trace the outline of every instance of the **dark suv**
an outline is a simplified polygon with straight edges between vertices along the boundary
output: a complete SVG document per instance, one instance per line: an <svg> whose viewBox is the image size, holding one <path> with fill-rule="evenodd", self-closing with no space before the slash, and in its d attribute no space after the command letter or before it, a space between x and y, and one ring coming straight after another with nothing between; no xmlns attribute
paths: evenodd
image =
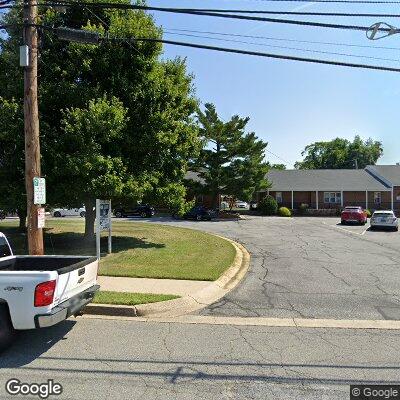
<svg viewBox="0 0 400 400"><path fill-rule="evenodd" d="M139 216L143 218L151 218L155 213L155 209L151 206L146 204L144 205L138 205L131 207L126 207L120 206L115 208L114 211L114 215L118 218L132 216Z"/></svg>
<svg viewBox="0 0 400 400"><path fill-rule="evenodd" d="M183 218L188 219L194 219L199 221L202 220L211 220L213 216L213 213L209 210L207 209L203 206L195 206L183 216Z"/></svg>

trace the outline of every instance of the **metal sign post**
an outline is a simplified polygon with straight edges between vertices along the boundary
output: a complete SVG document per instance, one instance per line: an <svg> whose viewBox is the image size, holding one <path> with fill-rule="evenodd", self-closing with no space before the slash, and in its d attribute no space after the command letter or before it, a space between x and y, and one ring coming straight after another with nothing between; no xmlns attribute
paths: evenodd
<svg viewBox="0 0 400 400"><path fill-rule="evenodd" d="M99 260L101 255L100 242L101 232L107 230L108 232L108 254L111 254L112 250L112 241L111 218L111 200L103 200L97 199L96 202L96 255Z"/></svg>

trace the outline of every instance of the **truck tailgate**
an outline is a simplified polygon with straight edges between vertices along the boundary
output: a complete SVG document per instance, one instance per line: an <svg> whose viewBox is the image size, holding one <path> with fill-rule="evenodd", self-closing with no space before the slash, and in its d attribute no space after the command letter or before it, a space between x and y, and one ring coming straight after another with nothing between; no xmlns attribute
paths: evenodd
<svg viewBox="0 0 400 400"><path fill-rule="evenodd" d="M98 262L96 258L91 258L90 263L78 265L73 269L67 269L64 271L59 271L59 275L56 288L56 295L54 300L54 304L60 303L72 297L96 284L98 269Z"/></svg>

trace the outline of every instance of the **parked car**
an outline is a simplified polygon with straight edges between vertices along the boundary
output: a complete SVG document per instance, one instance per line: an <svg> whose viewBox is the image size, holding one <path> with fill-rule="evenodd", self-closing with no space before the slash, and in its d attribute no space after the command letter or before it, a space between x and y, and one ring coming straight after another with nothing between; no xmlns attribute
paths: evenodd
<svg viewBox="0 0 400 400"><path fill-rule="evenodd" d="M375 211L372 216L370 222L370 229L372 230L376 228L387 228L392 229L396 231L398 231L398 220L393 211L389 210L378 210L380 211Z"/></svg>
<svg viewBox="0 0 400 400"><path fill-rule="evenodd" d="M83 218L86 216L86 212L85 207L82 207L78 208L55 208L52 212L52 216L58 218L58 217L75 216L79 216Z"/></svg>
<svg viewBox="0 0 400 400"><path fill-rule="evenodd" d="M143 204L145 205L138 205L131 207L127 207L119 206L114 209L114 215L118 218L132 216L139 216L143 218L150 218L155 215L155 208L147 204Z"/></svg>
<svg viewBox="0 0 400 400"><path fill-rule="evenodd" d="M72 256L15 256L5 235L0 232L0 290L1 294L0 313L0 350L7 348L12 340L16 330L24 330L48 327L55 325L73 315L79 315L81 311L93 298L99 287L97 283L98 261L96 257Z"/></svg>
<svg viewBox="0 0 400 400"><path fill-rule="evenodd" d="M249 204L246 202L238 200L238 201L235 202L235 206L236 208L245 209L249 209Z"/></svg>
<svg viewBox="0 0 400 400"><path fill-rule="evenodd" d="M364 225L367 223L367 214L363 209L362 207L354 206L356 207L352 207L348 206L350 207L345 207L341 214L341 224L354 223L358 223Z"/></svg>
<svg viewBox="0 0 400 400"><path fill-rule="evenodd" d="M0 210L0 220L7 218L6 217L6 212L4 210Z"/></svg>
<svg viewBox="0 0 400 400"><path fill-rule="evenodd" d="M198 221L203 220L211 220L213 217L213 212L203 206L195 206L189 211L185 214L183 216L184 219L193 219Z"/></svg>

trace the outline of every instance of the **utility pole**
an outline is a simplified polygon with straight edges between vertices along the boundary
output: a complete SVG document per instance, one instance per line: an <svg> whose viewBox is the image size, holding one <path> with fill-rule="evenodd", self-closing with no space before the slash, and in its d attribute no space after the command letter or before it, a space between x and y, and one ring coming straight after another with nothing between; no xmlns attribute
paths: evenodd
<svg viewBox="0 0 400 400"><path fill-rule="evenodd" d="M27 230L29 253L31 255L44 255L43 236L42 228L38 228L38 212L39 206L34 204L34 196L33 177L41 177L40 154L39 129L38 104L38 86L37 82L38 68L38 34L36 25L37 21L37 4L36 0L24 0L24 43L28 49L28 65L24 67L24 121L25 143L25 173L27 204Z"/></svg>

